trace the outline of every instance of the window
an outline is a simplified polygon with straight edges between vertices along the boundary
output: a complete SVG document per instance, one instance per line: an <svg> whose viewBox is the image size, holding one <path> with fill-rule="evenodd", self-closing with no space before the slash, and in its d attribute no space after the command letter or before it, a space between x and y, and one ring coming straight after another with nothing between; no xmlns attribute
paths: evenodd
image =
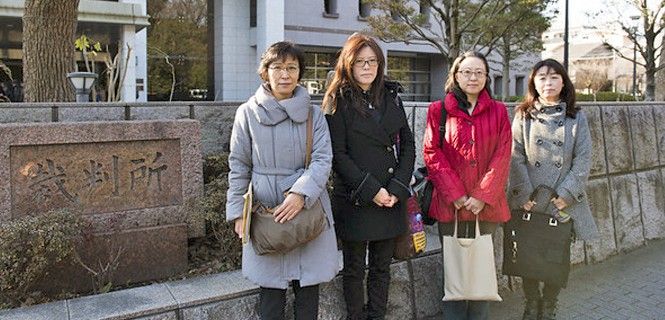
<svg viewBox="0 0 665 320"><path fill-rule="evenodd" d="M516 76L515 87L515 95L518 96L524 96L524 81L525 77L523 76Z"/></svg>
<svg viewBox="0 0 665 320"><path fill-rule="evenodd" d="M250 27L256 27L257 25L257 0L250 0Z"/></svg>
<svg viewBox="0 0 665 320"><path fill-rule="evenodd" d="M494 79L493 92L496 97L503 97L502 86L502 81L503 77L500 75L498 75L494 77Z"/></svg>
<svg viewBox="0 0 665 320"><path fill-rule="evenodd" d="M404 101L430 101L430 60L428 56L424 55L409 56L389 55L387 63L388 65L388 76L391 80L398 81L404 88L404 92L400 95Z"/></svg>
<svg viewBox="0 0 665 320"><path fill-rule="evenodd" d="M322 48L316 48L311 50L305 49L305 70L301 79L301 83L308 91L310 95L322 97L325 91L325 87L327 76L329 71L334 69L335 57L335 53L336 49Z"/></svg>
<svg viewBox="0 0 665 320"><path fill-rule="evenodd" d="M365 18L369 16L370 15L370 11L371 9L369 4L365 3L364 4L364 0L360 0L358 1L359 7L359 15L361 18Z"/></svg>
<svg viewBox="0 0 665 320"><path fill-rule="evenodd" d="M329 17L336 16L338 16L337 9L337 1L335 0L324 0L324 14Z"/></svg>

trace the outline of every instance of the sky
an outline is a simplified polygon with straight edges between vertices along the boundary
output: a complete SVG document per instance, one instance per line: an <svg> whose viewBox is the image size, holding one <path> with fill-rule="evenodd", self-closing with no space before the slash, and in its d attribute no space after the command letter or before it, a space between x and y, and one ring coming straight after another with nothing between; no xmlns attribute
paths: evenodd
<svg viewBox="0 0 665 320"><path fill-rule="evenodd" d="M603 9L607 8L610 3L620 3L624 1L610 0L568 0L569 10L569 26L571 27L589 25L597 25L602 22L607 21L607 18L603 19L603 17L609 17L611 14L600 15L593 19L587 16L587 13L592 14L596 13ZM555 6L559 12L557 18L552 21L552 27L557 28L564 28L564 16L565 0L559 0ZM627 12L632 11L629 5L626 9L621 12Z"/></svg>

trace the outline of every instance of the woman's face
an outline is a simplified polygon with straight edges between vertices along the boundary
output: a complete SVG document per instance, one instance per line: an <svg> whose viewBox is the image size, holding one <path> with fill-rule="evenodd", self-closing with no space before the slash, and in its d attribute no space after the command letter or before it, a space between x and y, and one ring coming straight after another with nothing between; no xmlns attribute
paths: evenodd
<svg viewBox="0 0 665 320"><path fill-rule="evenodd" d="M294 57L287 56L284 60L271 63L268 67L268 79L272 93L276 100L282 100L291 97L298 83L299 70L300 70L298 61Z"/></svg>
<svg viewBox="0 0 665 320"><path fill-rule="evenodd" d="M359 52L356 59L353 63L353 75L354 79L363 90L368 90L371 86L377 75L378 65L378 58L373 50L368 46L364 46Z"/></svg>
<svg viewBox="0 0 665 320"><path fill-rule="evenodd" d="M458 70L455 75L457 81L462 91L469 96L478 96L485 86L487 79L487 71L484 62L480 58L474 57L468 57L461 61Z"/></svg>
<svg viewBox="0 0 665 320"><path fill-rule="evenodd" d="M547 66L543 66L535 72L534 81L535 88L540 98L545 101L555 103L559 101L561 92L563 88L563 77L552 69Z"/></svg>

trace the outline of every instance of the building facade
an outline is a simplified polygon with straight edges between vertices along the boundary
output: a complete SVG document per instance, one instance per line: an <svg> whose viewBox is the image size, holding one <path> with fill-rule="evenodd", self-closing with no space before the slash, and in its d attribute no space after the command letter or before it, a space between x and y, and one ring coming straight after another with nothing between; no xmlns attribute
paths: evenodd
<svg viewBox="0 0 665 320"><path fill-rule="evenodd" d="M335 55L349 35L358 31L368 30L367 16L378 13L360 0L254 0L244 1L222 0L208 0L208 6L214 21L210 23L213 51L209 66L213 75L208 92L214 92L214 100L241 101L252 95L260 82L256 72L261 53L271 44L278 41L289 40L299 44L306 52L306 69L302 82L313 96L322 95L327 72L332 69ZM435 48L427 45L379 42L387 59L387 74L391 79L398 80L405 88L403 99L409 101L430 101L443 98L443 89L448 67L446 60ZM527 67L510 74L516 81L511 81L510 94L523 93L526 86ZM493 63L490 74L492 81L501 74L501 67Z"/></svg>
<svg viewBox="0 0 665 320"><path fill-rule="evenodd" d="M636 52L632 42L628 38L623 30L617 24L609 24L603 27L587 26L574 27L569 29L569 73L579 92L590 93L601 91L608 91L626 93L633 93L633 76L637 85L635 89L638 94L645 89L645 69L637 64L633 75L634 66L632 62L621 57L621 55L632 58ZM542 34L544 50L542 55L543 59L550 58L563 62L564 40L564 29L558 28L553 28ZM643 61L642 57L637 52L637 61ZM618 49L618 53L611 48Z"/></svg>
<svg viewBox="0 0 665 320"><path fill-rule="evenodd" d="M127 48L132 48L128 59L120 59L123 68L127 69L121 92L121 100L129 102L134 101L147 101L147 71L146 49L147 45L146 31L145 27L149 25L145 0L81 0L78 9L78 23L76 36L85 35L90 38L101 43L104 48L108 45L111 56L120 50L125 58ZM0 0L0 61L6 65L11 72L11 78L6 72L0 72L0 81L5 86L20 87L23 78L22 65L22 18L25 4L24 0ZM97 70L99 74L105 67L102 59L109 57L109 53L101 52L96 59ZM80 53L75 57L81 61ZM71 49L74 50L74 42Z"/></svg>

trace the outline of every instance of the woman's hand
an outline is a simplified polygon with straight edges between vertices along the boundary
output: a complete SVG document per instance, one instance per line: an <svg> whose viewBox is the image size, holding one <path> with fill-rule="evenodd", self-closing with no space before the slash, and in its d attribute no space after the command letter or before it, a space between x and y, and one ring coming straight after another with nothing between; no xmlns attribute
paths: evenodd
<svg viewBox="0 0 665 320"><path fill-rule="evenodd" d="M383 205L387 207L392 207L400 200L397 197L397 196L391 194L389 197L390 197L390 201L387 203Z"/></svg>
<svg viewBox="0 0 665 320"><path fill-rule="evenodd" d="M452 202L457 210L461 209L465 204L468 199L469 198L465 195Z"/></svg>
<svg viewBox="0 0 665 320"><path fill-rule="evenodd" d="M529 211L537 204L535 201L527 201L522 207L524 210Z"/></svg>
<svg viewBox="0 0 665 320"><path fill-rule="evenodd" d="M477 215L481 212L485 205L485 203L484 202L473 197L470 197L465 201L464 206L465 208L470 211L474 214Z"/></svg>
<svg viewBox="0 0 665 320"><path fill-rule="evenodd" d="M391 196L385 188L380 188L380 189L374 197L373 202L377 205L381 207L386 206L390 207L392 206L391 201Z"/></svg>
<svg viewBox="0 0 665 320"><path fill-rule="evenodd" d="M234 230L240 239L242 239L243 234L242 230L243 226L242 225L243 223L242 218L237 218L239 219L234 220Z"/></svg>
<svg viewBox="0 0 665 320"><path fill-rule="evenodd" d="M551 200L551 201L558 210L562 210L568 206L568 205L563 198L559 197Z"/></svg>
<svg viewBox="0 0 665 320"><path fill-rule="evenodd" d="M305 203L304 196L300 194L294 193L289 193L286 197L283 203L276 208L273 214L275 218L275 222L282 223L286 222L294 218L303 208Z"/></svg>

